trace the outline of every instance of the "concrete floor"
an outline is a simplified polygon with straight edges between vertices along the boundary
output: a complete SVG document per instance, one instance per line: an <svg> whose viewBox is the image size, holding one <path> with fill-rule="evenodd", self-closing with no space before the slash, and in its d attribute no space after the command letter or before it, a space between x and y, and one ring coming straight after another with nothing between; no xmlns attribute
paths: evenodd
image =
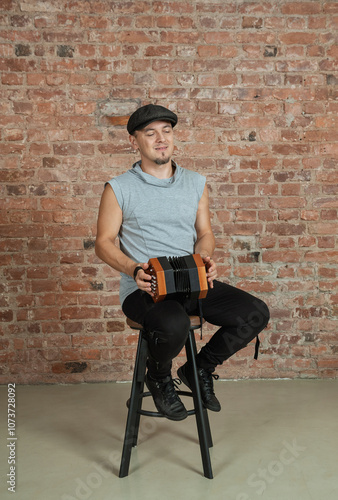
<svg viewBox="0 0 338 500"><path fill-rule="evenodd" d="M119 480L118 473L127 411L125 404L132 386L128 383L89 384L65 386L16 386L16 437L14 453L16 462L16 495L7 492L6 475L9 471L8 459L10 451L7 428L7 386L0 386L1 409L0 414L0 498L22 500L173 500L256 500L338 500L338 380L288 380L252 381L217 381L214 386L223 408L220 413L209 413L214 445L211 451L214 480L203 478L201 459L194 416L180 422L141 417L139 446L133 450L129 476ZM186 406L191 408L191 399L185 398ZM148 397L147 406L153 404Z"/></svg>

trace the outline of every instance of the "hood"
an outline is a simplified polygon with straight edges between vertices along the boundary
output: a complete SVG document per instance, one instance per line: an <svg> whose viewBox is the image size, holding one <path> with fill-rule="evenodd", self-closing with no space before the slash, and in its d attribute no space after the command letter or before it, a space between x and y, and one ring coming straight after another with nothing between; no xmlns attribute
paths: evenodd
<svg viewBox="0 0 338 500"><path fill-rule="evenodd" d="M173 177L166 179L159 179L152 175L143 172L141 166L141 161L135 163L130 171L131 174L136 176L143 182L147 184L152 185L159 187L168 188L172 187L178 180L182 174L182 168L174 162L175 167L175 171Z"/></svg>

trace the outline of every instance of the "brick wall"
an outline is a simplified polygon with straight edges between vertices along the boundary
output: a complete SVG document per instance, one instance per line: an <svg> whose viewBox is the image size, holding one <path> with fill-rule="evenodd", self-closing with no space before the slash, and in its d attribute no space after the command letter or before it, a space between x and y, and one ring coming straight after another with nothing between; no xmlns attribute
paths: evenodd
<svg viewBox="0 0 338 500"><path fill-rule="evenodd" d="M126 117L141 104L152 102L168 106L178 114L176 159L181 165L206 174L210 191L213 226L217 237L216 256L222 278L265 299L272 310L271 323L262 337L261 357L255 363L252 343L217 371L223 377L334 377L337 372L337 244L337 46L338 4L333 1L250 1L190 0L170 1L0 0L1 138L1 265L0 382L14 381L24 383L122 380L130 378L137 335L126 327L118 302L118 275L94 256L97 209L105 180L128 169L135 159L125 129ZM205 340L216 329L207 326Z"/></svg>

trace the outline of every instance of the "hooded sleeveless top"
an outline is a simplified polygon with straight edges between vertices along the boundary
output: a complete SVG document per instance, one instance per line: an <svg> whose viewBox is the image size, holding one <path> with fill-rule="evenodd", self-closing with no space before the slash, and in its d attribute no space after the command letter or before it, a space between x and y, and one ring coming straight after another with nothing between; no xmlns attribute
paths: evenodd
<svg viewBox="0 0 338 500"><path fill-rule="evenodd" d="M112 179L107 183L112 187L123 214L122 223L119 233L120 248L123 252L137 263L146 262L151 258L165 256L181 256L192 254L197 237L195 227L197 208L205 186L206 178L198 173L185 169L175 164L176 168L173 177L166 179L159 179L142 171L139 161L127 172ZM138 288L133 278L121 272L120 291L120 299L121 305L127 296Z"/></svg>

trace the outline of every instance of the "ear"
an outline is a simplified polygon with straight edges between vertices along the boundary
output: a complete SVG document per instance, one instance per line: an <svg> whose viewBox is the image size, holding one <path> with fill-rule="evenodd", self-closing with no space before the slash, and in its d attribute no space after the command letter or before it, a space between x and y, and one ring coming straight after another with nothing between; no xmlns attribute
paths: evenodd
<svg viewBox="0 0 338 500"><path fill-rule="evenodd" d="M137 151L139 148L137 141L135 136L131 135L129 135L129 140L134 150Z"/></svg>

